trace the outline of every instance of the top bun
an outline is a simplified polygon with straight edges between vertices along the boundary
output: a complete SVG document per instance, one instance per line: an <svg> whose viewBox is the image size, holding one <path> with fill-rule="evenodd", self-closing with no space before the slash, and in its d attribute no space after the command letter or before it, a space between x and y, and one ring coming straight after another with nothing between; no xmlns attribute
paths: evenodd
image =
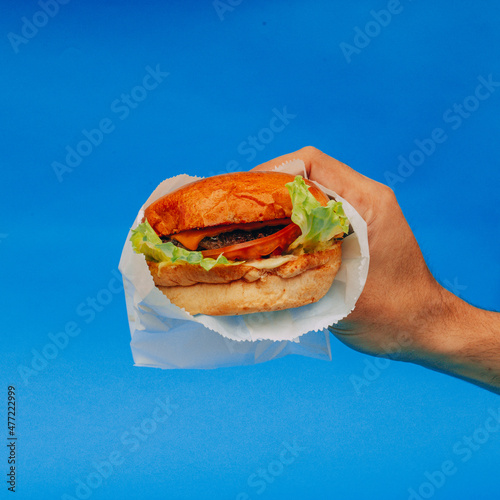
<svg viewBox="0 0 500 500"><path fill-rule="evenodd" d="M292 203L286 184L294 180L294 175L278 172L263 172L251 171L225 174L207 178L190 183L162 197L145 209L145 217L158 235L166 236L187 230L223 225L265 221L291 217ZM309 181L305 180L312 194L324 207L329 200L322 191Z"/></svg>

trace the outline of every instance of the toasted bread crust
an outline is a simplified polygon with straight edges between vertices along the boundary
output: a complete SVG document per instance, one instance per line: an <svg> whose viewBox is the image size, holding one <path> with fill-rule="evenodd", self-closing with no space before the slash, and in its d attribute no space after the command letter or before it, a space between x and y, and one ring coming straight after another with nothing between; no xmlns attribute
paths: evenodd
<svg viewBox="0 0 500 500"><path fill-rule="evenodd" d="M204 314L217 316L224 315L235 315L282 310L306 305L319 300L329 291L341 262L333 259L324 265L304 272L291 278L282 278L277 275L269 275L264 279L248 282L242 279L226 284L209 284L203 283L190 286L158 287L167 297L171 302L183 308L191 314Z"/></svg>
<svg viewBox="0 0 500 500"><path fill-rule="evenodd" d="M265 279L269 275L276 275L285 279L294 277L304 272L324 265L330 262L341 262L341 240L327 250L298 256L293 260L289 261L274 269L260 269L244 264L233 266L215 266L208 272L198 265L190 265L186 264L161 266L154 262L148 262L149 269L156 285L161 287L190 286L200 283L222 284L240 280L251 282Z"/></svg>
<svg viewBox="0 0 500 500"><path fill-rule="evenodd" d="M219 175L196 181L162 197L145 209L145 217L159 236L166 236L187 230L222 225L236 224L290 217L293 206L285 183L294 181L294 175L278 172L259 172L253 171ZM310 191L323 206L327 204L329 198L310 181L304 180L310 187Z"/></svg>

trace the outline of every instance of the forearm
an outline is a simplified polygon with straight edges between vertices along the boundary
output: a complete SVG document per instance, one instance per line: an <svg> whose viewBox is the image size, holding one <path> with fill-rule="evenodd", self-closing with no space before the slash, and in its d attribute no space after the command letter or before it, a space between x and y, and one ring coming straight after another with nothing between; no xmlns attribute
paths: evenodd
<svg viewBox="0 0 500 500"><path fill-rule="evenodd" d="M438 313L429 319L424 330L419 331L417 335L418 345L414 352L413 362L421 365L468 381L500 394L500 313L482 310L472 306L445 290L441 288L441 302Z"/></svg>

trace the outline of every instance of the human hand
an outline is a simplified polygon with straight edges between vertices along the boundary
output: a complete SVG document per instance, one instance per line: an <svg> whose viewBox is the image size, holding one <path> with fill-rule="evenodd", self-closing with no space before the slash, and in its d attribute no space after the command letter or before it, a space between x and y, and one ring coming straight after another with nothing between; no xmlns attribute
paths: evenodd
<svg viewBox="0 0 500 500"><path fill-rule="evenodd" d="M294 153L282 156L257 166L254 170L271 170L281 163L295 159L304 160L308 177L333 190L350 203L367 223L370 254L370 264L366 284L353 312L346 318L330 328L336 337L354 349L377 356L392 357L416 363L463 378L491 389L490 385L498 386L500 375L500 334L494 337L494 349L479 362L471 363L470 358L482 352L480 338L487 343L492 340L491 336L477 331L478 317L498 332L500 323L498 314L473 308L440 286L429 271L416 240L398 204L393 191L388 187L364 176L337 160L312 147L306 147Z"/></svg>

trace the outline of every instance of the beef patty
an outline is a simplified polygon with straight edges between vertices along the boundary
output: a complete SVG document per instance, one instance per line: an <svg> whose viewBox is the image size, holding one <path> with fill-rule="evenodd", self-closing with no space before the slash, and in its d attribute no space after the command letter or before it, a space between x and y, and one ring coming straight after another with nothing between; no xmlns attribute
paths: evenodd
<svg viewBox="0 0 500 500"><path fill-rule="evenodd" d="M279 226L267 226L257 229L247 231L239 229L232 231L223 233L213 236L207 236L201 240L198 246L197 251L216 249L246 242L266 237L271 235L286 227L284 224ZM162 242L171 242L178 247L185 248L180 242L167 236L165 237L161 236Z"/></svg>

